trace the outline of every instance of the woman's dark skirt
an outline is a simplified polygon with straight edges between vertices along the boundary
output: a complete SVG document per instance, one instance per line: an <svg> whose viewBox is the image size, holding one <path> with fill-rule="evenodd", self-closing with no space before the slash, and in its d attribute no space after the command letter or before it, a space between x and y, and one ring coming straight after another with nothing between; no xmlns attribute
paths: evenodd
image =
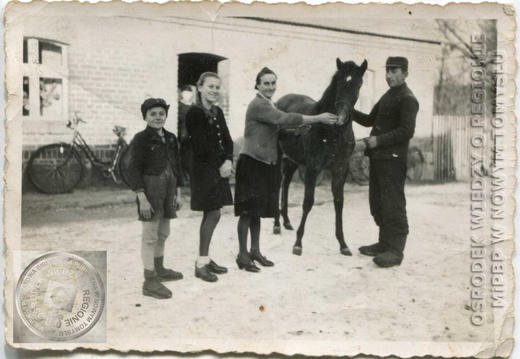
<svg viewBox="0 0 520 359"><path fill-rule="evenodd" d="M238 216L242 215L257 216L265 218L272 218L276 216L279 210L278 203L280 186L279 181L280 177L277 172L280 169L275 165L269 165L255 159L245 154L241 154L238 159L236 171L235 198L235 215Z"/></svg>

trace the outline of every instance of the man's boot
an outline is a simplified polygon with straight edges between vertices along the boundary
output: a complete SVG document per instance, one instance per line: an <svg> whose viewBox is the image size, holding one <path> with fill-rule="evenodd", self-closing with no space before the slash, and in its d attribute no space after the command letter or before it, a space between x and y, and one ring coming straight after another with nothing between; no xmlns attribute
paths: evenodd
<svg viewBox="0 0 520 359"><path fill-rule="evenodd" d="M373 259L374 263L380 267L385 268L401 265L404 256L403 252L405 247L407 236L405 235L403 236L393 236L389 242L390 246L388 250L383 253L378 255Z"/></svg>
<svg viewBox="0 0 520 359"><path fill-rule="evenodd" d="M175 270L170 269L166 269L163 264L164 260L164 256L160 257L158 257L154 258L154 264L155 270L160 281L173 281L183 279L183 277L182 273L174 271Z"/></svg>
<svg viewBox="0 0 520 359"><path fill-rule="evenodd" d="M386 242L384 231L382 227L379 227L379 233L378 242L371 245L370 245L359 247L359 252L364 255L371 256L377 256L383 253L388 249L388 245Z"/></svg>
<svg viewBox="0 0 520 359"><path fill-rule="evenodd" d="M143 286L143 295L153 297L157 299L167 299L172 297L172 292L161 283L155 271L150 271L145 269L144 274L145 280Z"/></svg>

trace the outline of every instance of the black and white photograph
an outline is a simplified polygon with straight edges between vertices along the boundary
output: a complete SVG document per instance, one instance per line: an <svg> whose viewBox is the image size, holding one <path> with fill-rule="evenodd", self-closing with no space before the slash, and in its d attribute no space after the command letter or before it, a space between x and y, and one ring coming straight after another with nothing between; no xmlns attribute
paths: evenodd
<svg viewBox="0 0 520 359"><path fill-rule="evenodd" d="M506 4L390 5L223 3L215 2L137 3L91 3L34 1L30 3L9 2L5 9L6 87L9 96L6 111L6 183L4 220L6 251L6 341L11 347L29 350L80 350L194 353L327 356L357 356L510 357L514 345L513 272L516 151L514 7Z"/></svg>

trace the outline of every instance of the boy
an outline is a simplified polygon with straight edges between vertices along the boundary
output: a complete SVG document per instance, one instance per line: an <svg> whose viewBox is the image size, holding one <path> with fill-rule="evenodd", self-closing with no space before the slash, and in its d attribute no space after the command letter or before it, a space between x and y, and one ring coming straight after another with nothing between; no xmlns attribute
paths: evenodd
<svg viewBox="0 0 520 359"><path fill-rule="evenodd" d="M129 183L137 198L139 220L142 221L142 239L141 252L144 269L143 295L161 299L172 298L172 292L160 282L178 280L184 278L181 273L163 267L165 241L170 233L170 219L177 218L176 211L182 207L180 188L183 184L183 180L177 140L175 135L163 128L170 107L162 98L148 98L141 106L142 117L147 124L146 129L136 134L130 145Z"/></svg>

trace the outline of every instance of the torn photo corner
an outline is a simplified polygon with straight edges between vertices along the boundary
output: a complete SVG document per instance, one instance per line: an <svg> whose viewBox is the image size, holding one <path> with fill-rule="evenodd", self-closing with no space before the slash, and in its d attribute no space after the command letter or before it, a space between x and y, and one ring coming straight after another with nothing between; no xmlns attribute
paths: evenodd
<svg viewBox="0 0 520 359"><path fill-rule="evenodd" d="M34 1L9 3L5 10L6 88L8 92L5 207L4 220L6 250L6 343L15 348L30 350L80 350L198 353L203 352L326 356L509 357L513 349L514 227L516 153L514 7L506 4L362 4L289 5L189 2L160 4L111 2L91 4Z"/></svg>

